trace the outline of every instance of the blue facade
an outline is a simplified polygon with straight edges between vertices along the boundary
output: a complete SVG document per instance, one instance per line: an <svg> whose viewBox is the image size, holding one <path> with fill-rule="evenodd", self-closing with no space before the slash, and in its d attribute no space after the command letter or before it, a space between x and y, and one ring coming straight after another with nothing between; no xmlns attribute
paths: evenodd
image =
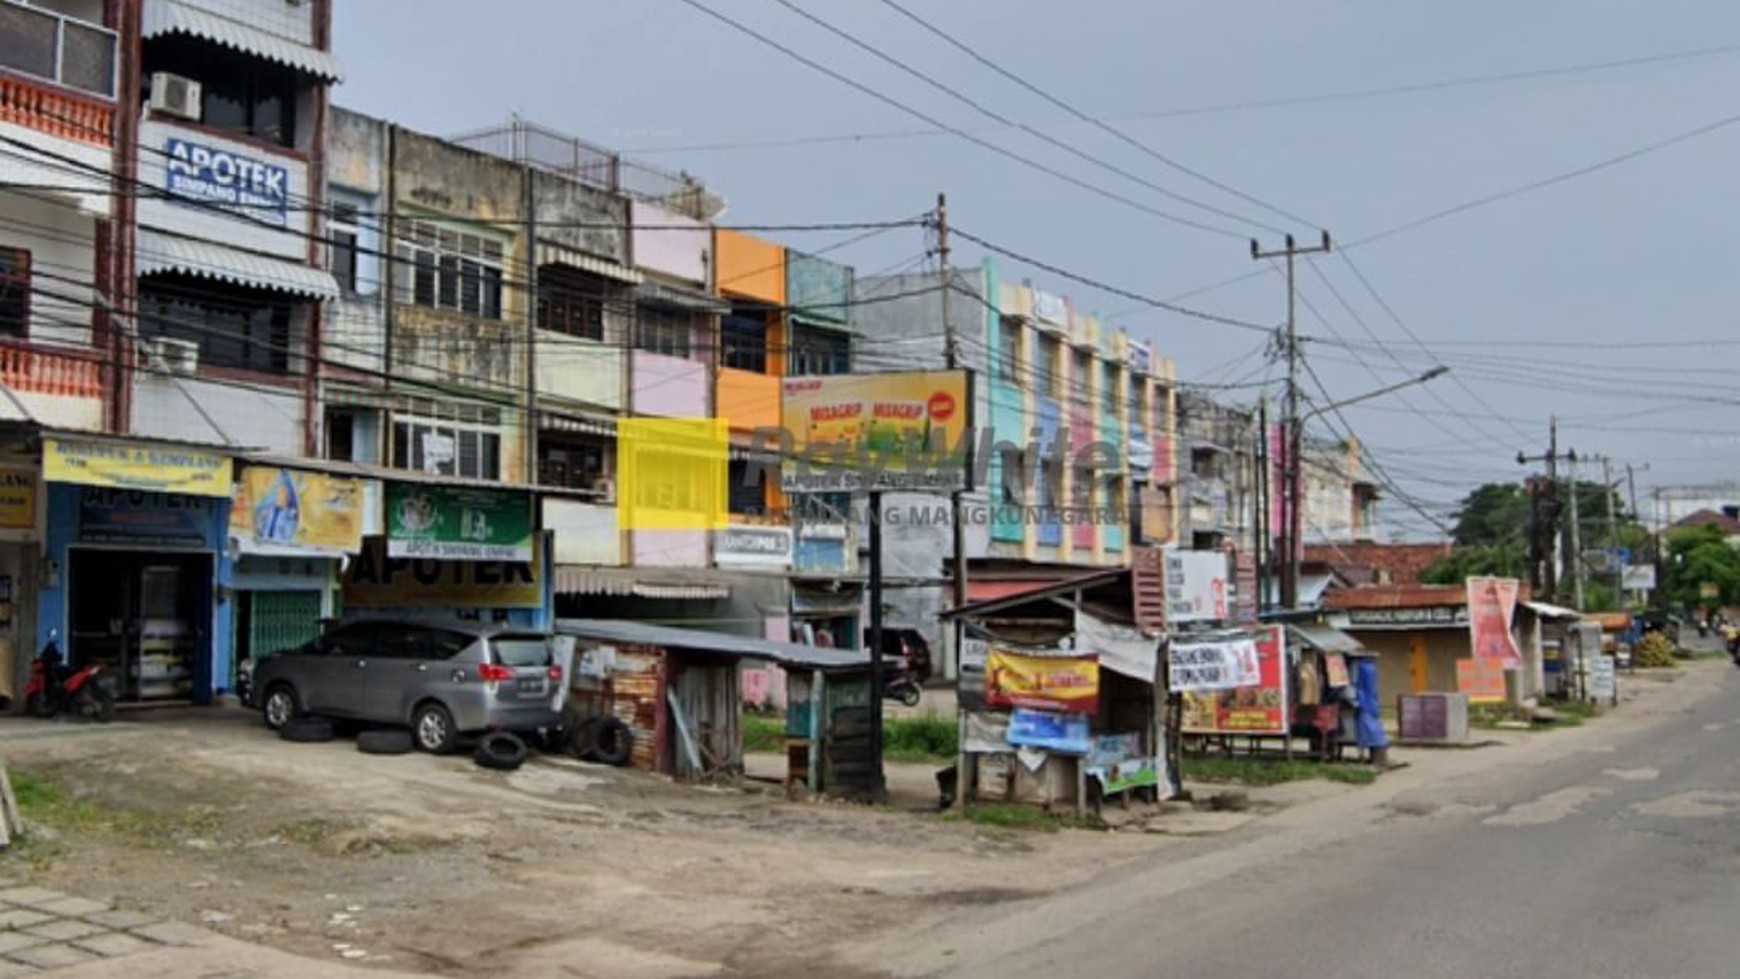
<svg viewBox="0 0 1740 979"><path fill-rule="evenodd" d="M843 537L819 537L807 536L800 533L795 540L793 559L793 571L799 574L846 574L850 569L849 556L847 550L847 540Z"/></svg>
<svg viewBox="0 0 1740 979"><path fill-rule="evenodd" d="M62 650L71 664L92 659L88 652L98 640L75 632L72 616L75 601L94 601L114 597L91 595L99 566L86 560L112 565L123 558L184 562L191 613L187 622L193 631L190 665L192 673L191 700L208 704L221 684L216 678L231 676L232 605L228 598L234 565L227 551L230 503L228 499L54 484L47 485L47 535L44 554L54 570L38 583L37 646L47 643L50 631L59 632Z"/></svg>

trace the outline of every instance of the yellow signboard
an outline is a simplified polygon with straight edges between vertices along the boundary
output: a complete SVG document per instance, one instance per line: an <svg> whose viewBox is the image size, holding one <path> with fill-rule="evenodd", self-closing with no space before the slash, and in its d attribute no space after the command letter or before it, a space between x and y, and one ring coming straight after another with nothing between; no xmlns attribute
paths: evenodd
<svg viewBox="0 0 1740 979"><path fill-rule="evenodd" d="M35 526L37 476L33 470L0 469L0 530L32 530Z"/></svg>
<svg viewBox="0 0 1740 979"><path fill-rule="evenodd" d="M988 706L1087 714L1097 713L1099 693L1099 660L1093 656L1069 656L1041 657L1024 655L993 647L987 657L985 689Z"/></svg>
<svg viewBox="0 0 1740 979"><path fill-rule="evenodd" d="M792 378L784 380L782 404L786 457L782 470L782 488L787 492L824 492L862 490L947 490L967 488L971 455L972 388L967 371L926 371Z"/></svg>
<svg viewBox="0 0 1740 979"><path fill-rule="evenodd" d="M44 481L143 491L230 498L232 491L232 462L228 456L203 450L151 444L74 439L44 438L42 450Z"/></svg>
<svg viewBox="0 0 1740 979"><path fill-rule="evenodd" d="M360 553L347 570L343 586L343 601L346 609L436 608L482 609L541 608L544 603L544 588L542 535L534 534L531 563L492 561L389 558L384 540L378 536L365 539Z"/></svg>
<svg viewBox="0 0 1740 979"><path fill-rule="evenodd" d="M354 553L362 546L363 481L310 472L264 467L245 468L236 488L231 511L230 535L238 540L266 547L282 547Z"/></svg>

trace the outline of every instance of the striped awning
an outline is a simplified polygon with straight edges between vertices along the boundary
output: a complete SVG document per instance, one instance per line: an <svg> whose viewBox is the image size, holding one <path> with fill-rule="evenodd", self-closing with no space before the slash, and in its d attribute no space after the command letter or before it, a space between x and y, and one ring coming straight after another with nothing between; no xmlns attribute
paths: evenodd
<svg viewBox="0 0 1740 979"><path fill-rule="evenodd" d="M336 281L329 272L289 260L141 228L137 235L137 273L142 276L178 272L203 278L326 300L336 300L341 295Z"/></svg>
<svg viewBox="0 0 1740 979"><path fill-rule="evenodd" d="M174 0L152 0L144 6L143 36L147 38L177 33L199 37L233 49L279 63L316 78L335 83L343 80L343 69L338 59L329 53L253 26Z"/></svg>
<svg viewBox="0 0 1740 979"><path fill-rule="evenodd" d="M652 580L633 570L566 565L555 568L555 592L560 595L596 595L669 600L717 600L727 598L731 595L730 585L716 581Z"/></svg>
<svg viewBox="0 0 1740 979"><path fill-rule="evenodd" d="M641 304L670 307L703 313L728 314L732 307L728 302L702 293L651 282L644 282L636 287L635 298Z"/></svg>
<svg viewBox="0 0 1740 979"><path fill-rule="evenodd" d="M538 411L538 422L540 430L574 434L591 435L606 438L614 438L617 434L617 421L616 417L568 409L541 407Z"/></svg>
<svg viewBox="0 0 1740 979"><path fill-rule="evenodd" d="M632 285L642 284L644 278L640 272L632 268L573 249L540 241L537 248L537 264L565 266Z"/></svg>

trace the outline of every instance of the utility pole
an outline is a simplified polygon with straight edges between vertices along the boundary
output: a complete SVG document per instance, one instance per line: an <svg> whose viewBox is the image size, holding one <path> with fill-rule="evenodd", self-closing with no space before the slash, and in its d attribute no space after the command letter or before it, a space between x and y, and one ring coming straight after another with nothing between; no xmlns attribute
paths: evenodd
<svg viewBox="0 0 1740 979"><path fill-rule="evenodd" d="M1574 592L1574 608L1580 612L1585 610L1585 567L1581 547L1581 538L1578 497L1577 459L1574 452L1570 455L1570 539Z"/></svg>
<svg viewBox="0 0 1740 979"><path fill-rule="evenodd" d="M1326 230L1321 232L1321 245L1300 248L1291 234L1286 236L1283 250L1264 251L1255 239L1251 240L1250 249L1253 260L1258 261L1284 256L1286 261L1287 296L1286 351L1288 362L1287 398L1285 407L1286 447L1283 510L1281 577L1282 589L1281 602L1283 609L1291 610L1297 606L1302 512L1301 493L1301 461L1302 437L1299 413L1299 353L1296 317L1296 260L1298 256L1329 252L1332 248L1331 237Z"/></svg>
<svg viewBox="0 0 1740 979"><path fill-rule="evenodd" d="M1536 557L1533 561L1533 584L1540 586L1549 601L1557 596L1559 561L1558 532L1558 495L1557 464L1564 459L1574 463L1577 457L1574 450L1562 455L1558 450L1558 427L1555 415L1550 422L1549 448L1545 455L1532 457L1518 451L1517 463L1522 466L1532 462L1545 462L1547 470L1546 482L1531 491L1535 524L1533 552L1545 558ZM1572 521L1575 527L1575 508ZM1576 495L1573 491L1573 509Z"/></svg>
<svg viewBox="0 0 1740 979"><path fill-rule="evenodd" d="M1624 565L1617 561L1620 545L1618 526L1614 503L1617 487L1612 475L1612 462L1608 457L1602 457L1603 473L1604 500L1608 535L1609 559L1614 565L1614 600L1623 607L1623 574Z"/></svg>
<svg viewBox="0 0 1740 979"><path fill-rule="evenodd" d="M946 365L951 371L960 367L959 346L951 314L952 268L946 193L938 193L936 208L937 252L941 277L941 317L945 340ZM966 536L962 510L963 492L951 491L952 561L953 605L963 607L968 601L968 572L966 552ZM957 671L965 625L957 622L955 629L955 650Z"/></svg>
<svg viewBox="0 0 1740 979"><path fill-rule="evenodd" d="M1254 544L1253 558L1256 564L1257 586L1256 606L1260 614L1267 609L1269 602L1268 586L1270 579L1269 567L1270 551L1268 516L1270 464L1269 453L1268 400L1265 392L1260 398L1258 408L1258 420L1255 450L1255 475L1253 496L1255 503L1253 530Z"/></svg>

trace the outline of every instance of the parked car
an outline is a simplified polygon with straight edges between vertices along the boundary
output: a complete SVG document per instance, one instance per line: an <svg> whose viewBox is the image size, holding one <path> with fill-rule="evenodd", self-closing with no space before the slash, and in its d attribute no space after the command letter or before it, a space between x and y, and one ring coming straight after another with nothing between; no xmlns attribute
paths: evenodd
<svg viewBox="0 0 1740 979"><path fill-rule="evenodd" d="M495 730L533 735L559 727L568 683L549 637L534 631L473 623L370 619L335 624L310 643L266 657L255 666L250 702L274 731L298 716L315 716L410 727L416 747L433 754L451 751L462 737Z"/></svg>

